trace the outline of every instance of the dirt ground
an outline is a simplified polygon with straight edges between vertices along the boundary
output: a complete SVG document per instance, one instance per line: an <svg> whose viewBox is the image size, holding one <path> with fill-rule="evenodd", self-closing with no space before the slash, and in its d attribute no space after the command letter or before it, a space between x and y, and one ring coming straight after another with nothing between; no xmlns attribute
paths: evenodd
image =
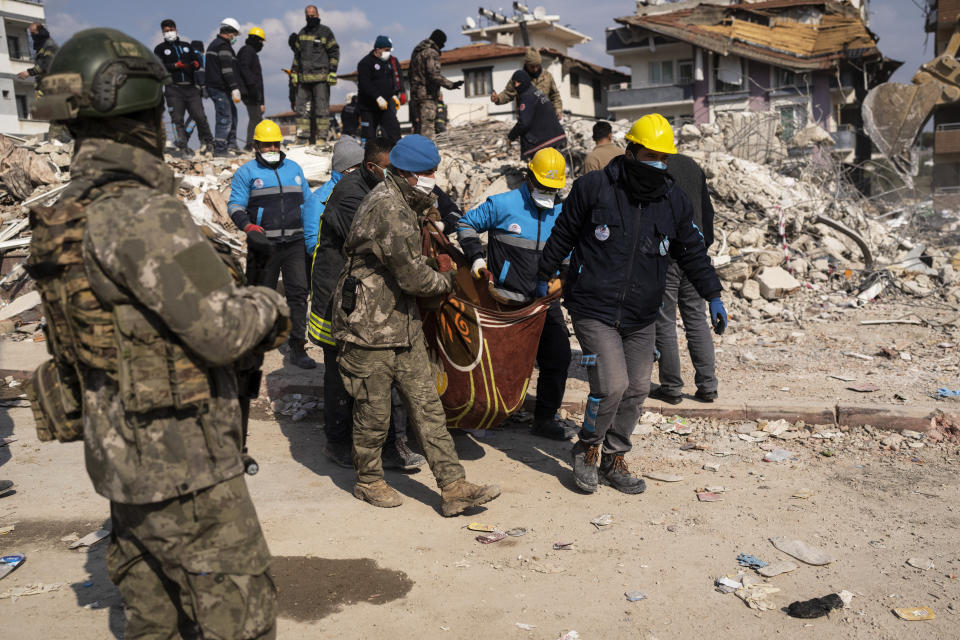
<svg viewBox="0 0 960 640"><path fill-rule="evenodd" d="M628 462L635 468L684 476L674 484L650 480L643 496L626 496L604 487L591 497L573 490L567 445L534 437L517 421L482 436L458 432L454 439L470 480L500 483L503 496L475 513L449 520L439 516L439 496L430 473L387 473L387 479L406 499L400 508L382 511L352 498L353 472L333 466L319 453L323 440L317 407L295 422L263 399L251 427L251 448L262 470L248 481L275 559L274 572L280 592L279 638L433 639L521 638L555 640L575 629L584 640L716 637L756 638L943 639L960 637L960 551L957 547L960 444L908 438L898 447L881 443L888 434L859 429L801 426L797 440L750 442L739 436L764 426L692 420L690 436L666 432L652 415L638 432ZM24 552L28 561L0 582L0 607L4 638L122 638L122 601L105 574L105 542L86 552L69 550L63 536L93 532L109 519L108 504L89 487L80 444L39 444L28 407L0 409L0 436L18 439L0 450L0 477L16 481L16 492L0 498L0 532L0 554ZM957 347L956 327L858 325L863 319L899 317L917 310L890 305L845 311L828 310L799 324L772 323L738 326L717 346L722 399L855 398L863 402L957 408L929 397L938 387L958 388ZM834 555L837 561L822 567L806 565L767 581L779 588L768 611L751 610L735 595L716 592L714 578L743 571L735 559L741 551L771 562L789 559L768 542L774 535L801 539ZM849 607L816 620L794 620L781 611L787 604L844 590L855 594ZM274 394L319 385L323 365L308 373L283 366L278 354L268 358L267 388ZM0 342L4 367L30 368L44 358L42 344ZM473 521L527 533L485 546L465 526ZM938 618L923 622L899 621L892 608L930 606ZM56 590L13 600L3 594L32 584L61 585ZM875 383L879 391L860 395L830 373ZM573 366L568 400L586 393L581 370ZM778 464L761 461L774 446L789 449L795 458ZM723 486L720 502L698 502L696 488ZM947 311L919 310L928 322L948 322ZM908 558L931 559L934 568L923 571L905 564ZM628 603L625 592L642 591L648 598ZM614 519L599 528L590 521L606 513ZM847 350L876 357L868 361L841 355ZM894 347L895 357L876 356L880 347ZM553 550L557 542L571 542L569 550Z"/></svg>

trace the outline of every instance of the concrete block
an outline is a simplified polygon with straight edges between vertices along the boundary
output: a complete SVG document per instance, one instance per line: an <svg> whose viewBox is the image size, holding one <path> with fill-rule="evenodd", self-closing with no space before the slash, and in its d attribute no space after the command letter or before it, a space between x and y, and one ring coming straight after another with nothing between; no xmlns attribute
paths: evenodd
<svg viewBox="0 0 960 640"><path fill-rule="evenodd" d="M792 275L781 267L776 266L774 267L765 267L758 272L756 279L759 285L760 293L766 300L776 300L790 293L800 287L800 282L795 279Z"/></svg>

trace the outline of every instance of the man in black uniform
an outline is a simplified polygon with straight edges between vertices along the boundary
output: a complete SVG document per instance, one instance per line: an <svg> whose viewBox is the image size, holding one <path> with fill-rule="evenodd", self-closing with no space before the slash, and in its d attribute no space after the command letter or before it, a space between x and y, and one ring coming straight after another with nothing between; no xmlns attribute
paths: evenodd
<svg viewBox="0 0 960 640"><path fill-rule="evenodd" d="M196 124L202 152L213 152L213 136L203 108L200 89L197 85L195 73L203 66L202 53L194 49L189 42L180 39L175 22L171 19L165 19L160 23L164 42L155 46L154 53L161 61L171 77L171 83L164 88L164 93L172 123L176 133L176 147L182 153L188 153L189 134L186 129L184 118L185 110Z"/></svg>
<svg viewBox="0 0 960 640"><path fill-rule="evenodd" d="M239 50L237 54L237 69L241 78L241 95L248 114L248 125L244 150L249 151L254 150L254 132L257 125L262 119L262 115L265 110L264 85L259 54L265 44L265 33L261 27L252 27L245 43Z"/></svg>
<svg viewBox="0 0 960 640"><path fill-rule="evenodd" d="M363 129L362 136L368 140L375 138L379 127L382 136L396 143L401 137L400 126L396 115L403 89L399 75L394 70L396 60L392 55L392 42L386 35L379 35L376 40L373 49L360 61L357 68L359 92L359 104Z"/></svg>
<svg viewBox="0 0 960 640"><path fill-rule="evenodd" d="M341 113L340 122L342 130L342 135L350 136L359 139L361 135L360 126L360 114L357 93L352 92L347 94L346 98L346 102Z"/></svg>

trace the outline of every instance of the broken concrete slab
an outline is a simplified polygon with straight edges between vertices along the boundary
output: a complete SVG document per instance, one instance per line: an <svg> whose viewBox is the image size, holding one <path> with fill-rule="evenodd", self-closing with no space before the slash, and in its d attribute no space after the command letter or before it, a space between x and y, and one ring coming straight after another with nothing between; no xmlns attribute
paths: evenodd
<svg viewBox="0 0 960 640"><path fill-rule="evenodd" d="M13 320L22 314L31 310L37 307L41 304L41 297L39 292L34 290L23 295L15 299L9 304L0 309L0 321L7 320Z"/></svg>
<svg viewBox="0 0 960 640"><path fill-rule="evenodd" d="M772 267L764 267L756 274L755 278L758 284L760 295L767 300L771 301L779 299L791 293L800 287L800 282L795 279L789 272L778 266Z"/></svg>

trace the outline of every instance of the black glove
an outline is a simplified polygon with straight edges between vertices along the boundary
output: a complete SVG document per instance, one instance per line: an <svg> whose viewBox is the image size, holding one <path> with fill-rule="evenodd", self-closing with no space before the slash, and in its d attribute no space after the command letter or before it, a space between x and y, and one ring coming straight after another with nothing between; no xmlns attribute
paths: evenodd
<svg viewBox="0 0 960 640"><path fill-rule="evenodd" d="M253 252L265 254L272 254L274 249L273 243L266 237L264 233L254 230L247 231L247 238L248 250Z"/></svg>
<svg viewBox="0 0 960 640"><path fill-rule="evenodd" d="M460 89L464 84L464 80L454 81L452 88L453 90Z"/></svg>
<svg viewBox="0 0 960 640"><path fill-rule="evenodd" d="M298 39L298 33L291 33L288 38L288 45L291 49L295 51L295 45Z"/></svg>

